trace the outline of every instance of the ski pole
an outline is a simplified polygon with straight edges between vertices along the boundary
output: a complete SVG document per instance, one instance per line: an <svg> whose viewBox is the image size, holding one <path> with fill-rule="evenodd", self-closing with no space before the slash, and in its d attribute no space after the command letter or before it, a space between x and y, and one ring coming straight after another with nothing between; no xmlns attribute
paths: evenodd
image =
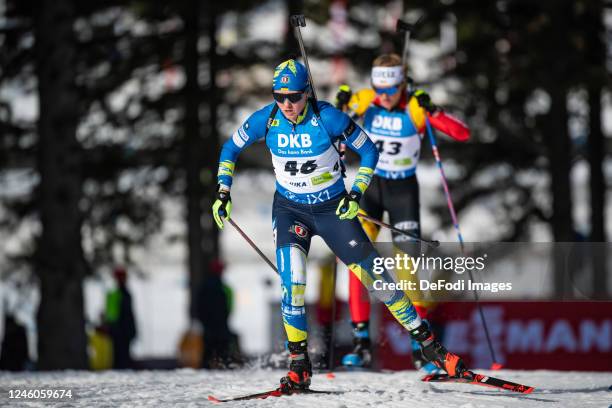
<svg viewBox="0 0 612 408"><path fill-rule="evenodd" d="M339 257L334 257L334 264L332 272L332 288L331 292L332 294L331 317L331 330L327 346L329 351L328 356L328 369L331 374L334 370L335 352L335 332L336 308L336 285L338 266L340 262ZM346 147L344 143L339 143L339 147L338 150L340 154L340 159L344 162L344 154ZM335 108L342 110L342 103L337 103Z"/></svg>
<svg viewBox="0 0 612 408"><path fill-rule="evenodd" d="M312 93L312 102L316 112L317 97L310 69L306 51L302 37L300 27L306 27L305 16L302 14L298 14L290 16L290 23L294 29L295 35L299 45L302 57L306 68L311 91ZM329 345L330 346L329 365L330 373L333 369L335 334L335 295L336 274L338 262L337 256L333 273L332 319L332 328ZM338 150L341 161L344 152L343 145L340 143ZM320 124L324 127L322 120Z"/></svg>
<svg viewBox="0 0 612 408"><path fill-rule="evenodd" d="M307 72L311 90L313 98L316 102L317 99L316 92L314 86L306 52L301 33L300 27L306 27L305 16L302 14L298 14L290 16L290 23L294 29L295 34L299 44L300 49L305 65Z"/></svg>
<svg viewBox="0 0 612 408"><path fill-rule="evenodd" d="M249 237L245 234L239 226L230 218L226 219L249 244L259 255L277 274L279 274L278 269L274 265Z"/></svg>
<svg viewBox="0 0 612 408"><path fill-rule="evenodd" d="M445 174L436 141L435 135L426 112L424 111L426 127L432 150L433 155L440 173L447 204L451 217L460 245L462 255L465 255L465 249L463 237L459 225L458 220ZM483 327L489 349L493 362L492 369L497 369L501 368L501 364L497 362L497 360L493 346L491 341L487 323L482 308L477 291L472 290ZM470 280L474 281L472 270L468 269L468 272Z"/></svg>
<svg viewBox="0 0 612 408"><path fill-rule="evenodd" d="M409 23L402 20L398 19L396 26L396 32L400 33L404 33L404 38L402 56L402 64L404 72L408 94L412 94L414 82L412 78L408 74L408 62L409 46L411 35L415 32L417 27L421 22L424 17L420 16L415 23Z"/></svg>
<svg viewBox="0 0 612 408"><path fill-rule="evenodd" d="M463 237L459 227L458 220L451 196L441 159L434 134L428 117L427 116L427 112L424 111L426 127L432 149L433 155L440 173L444 191L452 221L458 237L462 253L465 252Z"/></svg>
<svg viewBox="0 0 612 408"><path fill-rule="evenodd" d="M358 212L358 216L368 221L380 226L388 229L399 234L401 234L420 242L424 243L432 247L439 247L440 242L436 240L427 240L419 237L415 235L411 234L406 231L396 228L390 225L365 214L359 213Z"/></svg>

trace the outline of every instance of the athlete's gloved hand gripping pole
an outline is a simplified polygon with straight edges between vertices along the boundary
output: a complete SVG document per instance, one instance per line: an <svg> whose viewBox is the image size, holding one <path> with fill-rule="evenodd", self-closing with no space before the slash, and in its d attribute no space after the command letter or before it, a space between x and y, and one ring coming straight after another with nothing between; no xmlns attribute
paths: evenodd
<svg viewBox="0 0 612 408"><path fill-rule="evenodd" d="M361 198L362 194L355 191L351 191L342 198L336 211L336 215L338 215L341 220L349 219L353 219L358 214L359 208L359 202Z"/></svg>
<svg viewBox="0 0 612 408"><path fill-rule="evenodd" d="M216 200L213 204L213 217L219 229L224 229L223 218L230 220L232 205L230 192L228 187L223 186L218 186L217 191L215 196Z"/></svg>
<svg viewBox="0 0 612 408"><path fill-rule="evenodd" d="M346 112L348 104L352 96L352 91L349 85L344 84L339 86L335 102L336 107L344 112Z"/></svg>
<svg viewBox="0 0 612 408"><path fill-rule="evenodd" d="M351 219L358 215L359 208L359 204L362 194L356 191L352 191L344 197L343 197L336 211L336 215L339 215L339 219ZM335 104L338 109L344 112L349 101L352 95L352 92L349 86L345 84L340 86L336 98ZM344 152L344 145L342 144L341 149L342 155Z"/></svg>

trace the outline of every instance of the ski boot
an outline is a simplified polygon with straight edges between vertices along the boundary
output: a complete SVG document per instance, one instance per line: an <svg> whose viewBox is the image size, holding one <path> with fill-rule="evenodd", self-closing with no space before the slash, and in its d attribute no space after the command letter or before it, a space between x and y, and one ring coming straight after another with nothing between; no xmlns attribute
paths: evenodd
<svg viewBox="0 0 612 408"><path fill-rule="evenodd" d="M449 352L442 344L435 339L427 324L423 324L410 332L413 339L420 343L422 354L425 359L433 364L437 367L444 370L449 376L456 377L462 377L470 373L466 368L464 363L459 356Z"/></svg>
<svg viewBox="0 0 612 408"><path fill-rule="evenodd" d="M371 352L371 343L369 333L368 322L361 322L359 323L353 323L353 331L354 339L353 337L354 348L352 352L344 356L342 360L342 365L348 367L369 367L372 359Z"/></svg>
<svg viewBox="0 0 612 408"><path fill-rule="evenodd" d="M411 339L412 353L412 362L415 369L419 370L428 374L437 374L442 373L442 370L436 366L433 362L426 360L421 349L420 343L414 339Z"/></svg>
<svg viewBox="0 0 612 408"><path fill-rule="evenodd" d="M289 358L290 360L289 371L287 375L280 380L280 390L282 393L289 394L297 390L307 390L311 384L312 369L307 350L307 343L305 340L301 342L288 342L288 347L290 354Z"/></svg>

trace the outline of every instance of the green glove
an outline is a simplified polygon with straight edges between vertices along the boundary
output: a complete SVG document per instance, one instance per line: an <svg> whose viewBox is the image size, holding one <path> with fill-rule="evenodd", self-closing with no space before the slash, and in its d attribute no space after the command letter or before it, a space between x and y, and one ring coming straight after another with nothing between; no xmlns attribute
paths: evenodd
<svg viewBox="0 0 612 408"><path fill-rule="evenodd" d="M359 203L361 196L360 192L352 191L344 196L340 202L338 207L336 211L336 215L339 215L340 220L351 219L356 217L358 213L359 209Z"/></svg>
<svg viewBox="0 0 612 408"><path fill-rule="evenodd" d="M216 199L212 207L213 211L213 216L218 228L222 230L224 226L223 219L224 218L230 219L230 217L232 206L231 198L229 190L218 190L216 194Z"/></svg>
<svg viewBox="0 0 612 408"><path fill-rule="evenodd" d="M415 98L416 98L419 105L421 107L431 114L435 113L438 109L438 107L432 102L430 97L429 94L424 91L419 89L419 90L415 91L414 94Z"/></svg>
<svg viewBox="0 0 612 408"><path fill-rule="evenodd" d="M336 96L335 104L336 108L342 110L347 106L352 94L351 88L348 85L344 84L339 87Z"/></svg>

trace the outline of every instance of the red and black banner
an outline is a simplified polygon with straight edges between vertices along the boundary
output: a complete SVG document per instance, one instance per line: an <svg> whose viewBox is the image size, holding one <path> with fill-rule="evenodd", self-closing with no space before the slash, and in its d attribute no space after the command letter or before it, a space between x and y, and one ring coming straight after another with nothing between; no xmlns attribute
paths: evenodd
<svg viewBox="0 0 612 408"><path fill-rule="evenodd" d="M612 302L481 302L498 362L508 369L541 369L607 371L612 370ZM429 314L430 320L447 348L462 357L470 368L489 368L492 362L481 320L475 302L444 302L438 304ZM379 329L378 361L383 369L411 369L411 347L408 333L396 321L380 303L382 317Z"/></svg>

